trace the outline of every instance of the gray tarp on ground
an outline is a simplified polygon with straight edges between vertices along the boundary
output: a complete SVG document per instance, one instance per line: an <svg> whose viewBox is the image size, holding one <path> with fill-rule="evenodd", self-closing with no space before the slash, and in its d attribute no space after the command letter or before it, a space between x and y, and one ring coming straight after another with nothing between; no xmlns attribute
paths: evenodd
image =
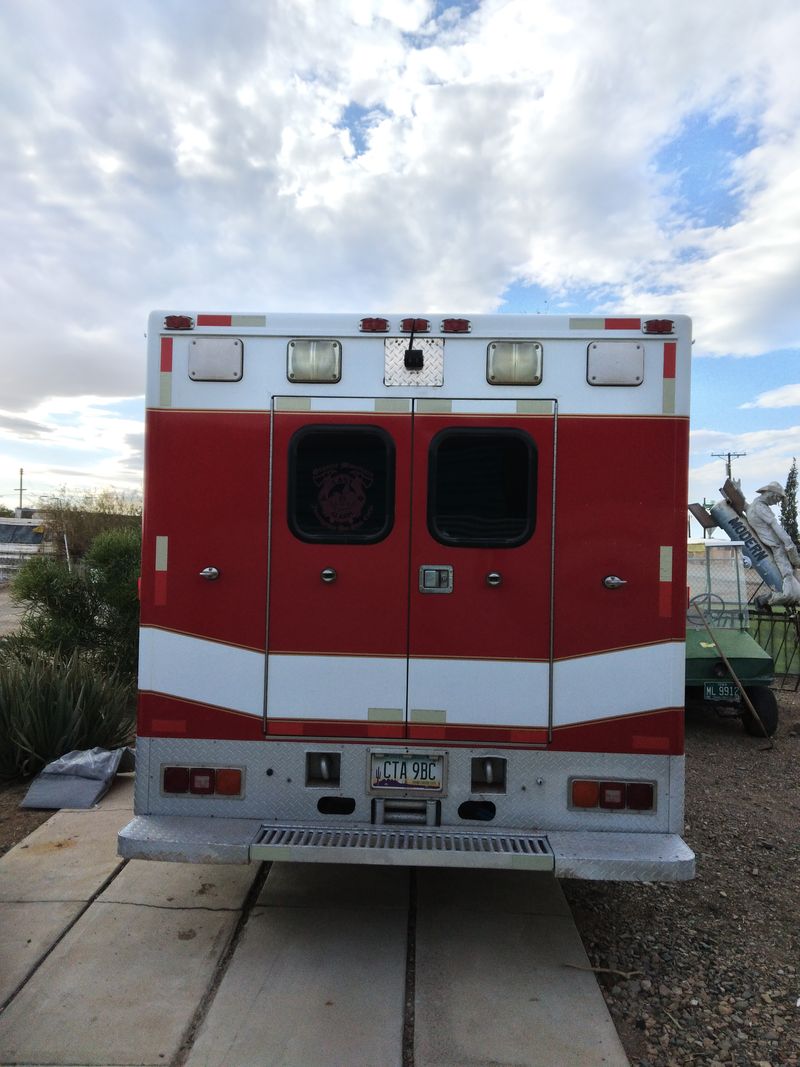
<svg viewBox="0 0 800 1067"><path fill-rule="evenodd" d="M134 751L129 748L107 750L97 747L92 749L71 751L45 767L32 783L20 807L37 809L88 808L97 802L107 791L116 774L134 769Z"/></svg>

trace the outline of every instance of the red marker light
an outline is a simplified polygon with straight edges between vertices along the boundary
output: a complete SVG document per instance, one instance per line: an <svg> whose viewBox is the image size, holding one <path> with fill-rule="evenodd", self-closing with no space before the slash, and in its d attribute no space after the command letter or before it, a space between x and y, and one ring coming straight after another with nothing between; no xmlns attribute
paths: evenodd
<svg viewBox="0 0 800 1067"><path fill-rule="evenodd" d="M405 318L401 322L401 332L408 333L424 333L430 331L430 321L426 319Z"/></svg>
<svg viewBox="0 0 800 1067"><path fill-rule="evenodd" d="M361 332L388 332L389 326L389 321L384 318L365 318L360 321L360 328Z"/></svg>
<svg viewBox="0 0 800 1067"><path fill-rule="evenodd" d="M654 319L652 320L646 320L642 325L643 332L649 334L672 334L674 331L674 321L667 319Z"/></svg>
<svg viewBox="0 0 800 1067"><path fill-rule="evenodd" d="M441 328L444 333L469 333L471 330L471 320L455 318L449 318L442 321Z"/></svg>
<svg viewBox="0 0 800 1067"><path fill-rule="evenodd" d="M164 324L164 328L168 330L188 330L193 328L194 322L191 317L185 316L172 315L165 317Z"/></svg>

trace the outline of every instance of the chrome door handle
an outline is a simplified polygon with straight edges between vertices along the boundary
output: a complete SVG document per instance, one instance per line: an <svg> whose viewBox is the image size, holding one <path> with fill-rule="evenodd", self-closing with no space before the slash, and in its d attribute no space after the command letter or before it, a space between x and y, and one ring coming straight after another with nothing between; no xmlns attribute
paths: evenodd
<svg viewBox="0 0 800 1067"><path fill-rule="evenodd" d="M626 580L620 578L614 575L604 577L603 584L607 589L616 589L628 584Z"/></svg>
<svg viewBox="0 0 800 1067"><path fill-rule="evenodd" d="M220 572L216 567L208 566L198 573L200 577L208 581L214 581L220 578Z"/></svg>
<svg viewBox="0 0 800 1067"><path fill-rule="evenodd" d="M486 576L486 581L489 586L496 587L500 586L502 583L502 575L498 572L489 572Z"/></svg>
<svg viewBox="0 0 800 1067"><path fill-rule="evenodd" d="M320 576L322 581L326 583L332 583L336 581L337 573L335 569L331 568L324 568L321 572Z"/></svg>

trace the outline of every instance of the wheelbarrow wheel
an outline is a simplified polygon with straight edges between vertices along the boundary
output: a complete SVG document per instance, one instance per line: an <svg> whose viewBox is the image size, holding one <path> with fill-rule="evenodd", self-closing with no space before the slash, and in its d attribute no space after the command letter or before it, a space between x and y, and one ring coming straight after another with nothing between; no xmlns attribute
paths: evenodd
<svg viewBox="0 0 800 1067"><path fill-rule="evenodd" d="M766 686L753 686L745 690L769 737L773 736L777 728L778 722L778 706L774 692ZM757 720L745 707L742 718L745 731L752 736L765 736L762 728Z"/></svg>

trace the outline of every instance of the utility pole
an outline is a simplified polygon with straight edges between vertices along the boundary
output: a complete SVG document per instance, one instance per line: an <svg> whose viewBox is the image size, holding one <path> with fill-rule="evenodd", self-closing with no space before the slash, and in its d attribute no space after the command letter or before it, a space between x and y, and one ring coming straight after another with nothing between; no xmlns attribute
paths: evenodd
<svg viewBox="0 0 800 1067"><path fill-rule="evenodd" d="M20 468L19 475L20 475L19 482L19 507L21 511L23 504L23 468Z"/></svg>
<svg viewBox="0 0 800 1067"><path fill-rule="evenodd" d="M731 462L733 458L740 458L746 456L748 453L736 453L728 451L727 453L713 453L711 454L713 458L718 458L726 460L726 471L728 479L732 479Z"/></svg>

